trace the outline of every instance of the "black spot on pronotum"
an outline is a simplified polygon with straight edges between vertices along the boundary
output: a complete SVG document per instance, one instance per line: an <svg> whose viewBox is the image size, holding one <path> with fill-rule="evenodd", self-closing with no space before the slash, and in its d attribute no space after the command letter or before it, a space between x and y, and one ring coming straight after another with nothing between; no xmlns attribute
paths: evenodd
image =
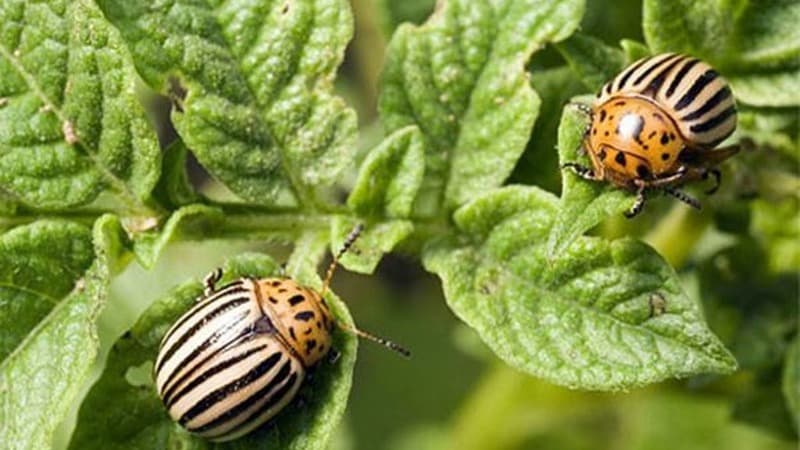
<svg viewBox="0 0 800 450"><path fill-rule="evenodd" d="M605 131L604 134L605 136L609 136L609 131Z"/></svg>
<svg viewBox="0 0 800 450"><path fill-rule="evenodd" d="M291 306L295 306L300 303L301 303L305 300L305 296L301 295L300 293L289 298L288 301Z"/></svg>
<svg viewBox="0 0 800 450"><path fill-rule="evenodd" d="M648 136L647 138L648 140L653 138L657 133L656 131L652 131Z"/></svg>
<svg viewBox="0 0 800 450"><path fill-rule="evenodd" d="M599 121L602 122L606 119L606 116L607 114L605 110L601 109L600 112L600 116Z"/></svg>
<svg viewBox="0 0 800 450"><path fill-rule="evenodd" d="M275 304L279 303L278 302L278 300L272 296L269 296L268 299L269 302Z"/></svg>
<svg viewBox="0 0 800 450"><path fill-rule="evenodd" d="M665 131L660 138L660 142L663 146L664 145L668 144L669 140L669 137Z"/></svg>
<svg viewBox="0 0 800 450"><path fill-rule="evenodd" d="M666 122L665 118L659 113L658 112L654 112L653 114L652 112L652 117L663 123Z"/></svg>
<svg viewBox="0 0 800 450"><path fill-rule="evenodd" d="M607 156L605 149L601 149L598 153L597 155L599 160L602 161L604 161Z"/></svg>
<svg viewBox="0 0 800 450"><path fill-rule="evenodd" d="M310 353L317 345L317 344L316 340L312 339L309 340L305 342L305 350L307 354L311 354Z"/></svg>
<svg viewBox="0 0 800 450"><path fill-rule="evenodd" d="M295 334L294 327L289 327L289 331L291 338L295 341L297 341L296 332Z"/></svg>
<svg viewBox="0 0 800 450"><path fill-rule="evenodd" d="M303 334L305 335L309 335L314 330L311 328L307 328L304 332Z"/></svg>
<svg viewBox="0 0 800 450"><path fill-rule="evenodd" d="M671 140L675 140L676 138L675 134L671 132L670 131L669 136Z"/></svg>
<svg viewBox="0 0 800 450"><path fill-rule="evenodd" d="M281 285L281 281L277 280L275 280L270 283L272 287L277 287Z"/></svg>
<svg viewBox="0 0 800 450"><path fill-rule="evenodd" d="M615 162L619 164L620 166L625 167L626 165L626 158L624 153L620 152L618 152L614 158Z"/></svg>
<svg viewBox="0 0 800 450"><path fill-rule="evenodd" d="M618 101L614 103L614 106L620 106L620 107L625 105L627 103L624 101Z"/></svg>
<svg viewBox="0 0 800 450"><path fill-rule="evenodd" d="M649 178L650 174L650 173L649 169L645 166L641 164L637 165L636 170L637 174L640 178L645 179Z"/></svg>
<svg viewBox="0 0 800 450"><path fill-rule="evenodd" d="M669 153L662 153L661 156L661 158L663 161L667 161L669 158L670 157Z"/></svg>
<svg viewBox="0 0 800 450"><path fill-rule="evenodd" d="M305 322L310 320L314 318L315 314L314 312L309 310L310 311L302 311L295 314L294 318L297 320L303 321Z"/></svg>
<svg viewBox="0 0 800 450"><path fill-rule="evenodd" d="M597 134L597 129L595 128L592 129L592 134L595 135Z"/></svg>

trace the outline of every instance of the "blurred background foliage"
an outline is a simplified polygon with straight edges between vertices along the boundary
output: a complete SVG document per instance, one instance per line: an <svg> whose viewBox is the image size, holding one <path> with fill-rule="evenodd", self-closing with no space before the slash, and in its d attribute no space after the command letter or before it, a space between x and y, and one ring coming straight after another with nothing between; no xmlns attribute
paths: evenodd
<svg viewBox="0 0 800 450"><path fill-rule="evenodd" d="M782 386L782 372L796 367L798 357L786 349L797 330L798 276L798 233L797 120L785 121L786 111L776 109L773 121L763 109L752 115L744 107L740 127L759 133L768 150L758 155L743 155L733 161L734 182L713 201L720 203L700 214L680 207L670 210L666 203L649 209L636 225L613 217L594 232L610 237L628 234L644 238L664 253L665 240L679 244L664 254L683 276L685 288L703 302L709 324L737 356L742 370L729 377L708 376L666 383L626 393L600 394L569 391L516 372L498 361L447 308L437 279L411 260L393 255L384 259L374 277L338 272L333 288L347 302L359 326L395 339L414 350L409 362L368 343L361 345L346 419L332 446L337 449L425 450L430 449L717 449L744 450L797 448L796 425L785 405L784 396L797 399L797 386ZM403 22L422 23L435 8L434 0L352 0L356 30L337 82L338 92L359 112L361 157L383 136L376 114L377 87L386 44L395 28ZM285 260L290 248L227 242L180 243L170 247L154 269L156 278L133 263L112 285L112 299L99 323L104 353L155 297L189 277L201 276L227 257L248 250L267 251L278 260ZM561 108L570 97L590 92L555 49L547 47L530 62L532 84L542 98L542 108L525 155L521 159L510 181L538 185L557 193L560 182L555 143ZM641 0L589 1L580 32L617 48L621 39L642 41ZM161 128L161 140L170 141L166 101L150 96L147 101ZM736 167L755 163L791 169L774 173L766 179L752 179ZM224 196L195 163L191 179L216 196ZM62 441L68 436L72 421L62 426ZM784 364L794 356L795 366Z"/></svg>

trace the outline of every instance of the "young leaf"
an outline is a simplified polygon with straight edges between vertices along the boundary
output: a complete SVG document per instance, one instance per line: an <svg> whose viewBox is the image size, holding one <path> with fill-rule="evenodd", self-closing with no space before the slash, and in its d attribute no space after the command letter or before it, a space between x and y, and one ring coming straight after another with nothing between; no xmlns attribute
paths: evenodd
<svg viewBox="0 0 800 450"><path fill-rule="evenodd" d="M359 222L366 226L353 251L349 252L342 260L342 265L349 269L363 273L372 273L382 256L413 231L413 222L404 219L410 216L415 198L422 182L425 167L423 139L417 127L411 126L399 130L389 136L377 147L370 152L362 165L357 181L347 201L348 205L360 218L338 216L331 222L332 252L338 252L344 239Z"/></svg>
<svg viewBox="0 0 800 450"><path fill-rule="evenodd" d="M622 51L616 48L608 46L598 39L582 34L576 33L568 39L555 45L569 65L592 93L598 92L606 82L614 78L625 66L625 59Z"/></svg>
<svg viewBox="0 0 800 450"><path fill-rule="evenodd" d="M0 433L3 437L4 448L9 450L38 449L50 448L54 430L65 417L88 376L98 349L95 321L106 300L111 268L118 256L122 231L118 219L113 216L103 216L95 223L94 234L96 258L91 266L75 284L71 293L62 299L58 298L58 303L16 349L0 366Z"/></svg>
<svg viewBox="0 0 800 450"><path fill-rule="evenodd" d="M386 128L390 131L416 124L426 138L426 169L420 202L430 204L421 214L436 215L441 208L452 209L486 190L499 185L506 179L523 151L538 110L539 98L530 86L524 66L532 53L548 42L563 40L577 27L584 10L584 2L580 0L558 2L465 0L451 0L439 4L437 11L420 28L407 25L398 28L388 47L379 108Z"/></svg>
<svg viewBox="0 0 800 450"><path fill-rule="evenodd" d="M614 215L621 215L630 208L633 200L632 195L605 182L585 180L568 170L563 170L562 194L552 228L547 239L548 253L552 259L561 255L574 240L609 216ZM564 108L558 132L558 152L560 165L570 162L592 167L583 147L583 138L588 122L586 115L575 107L569 105Z"/></svg>
<svg viewBox="0 0 800 450"><path fill-rule="evenodd" d="M92 202L102 190L111 190L130 211L146 212L145 203L159 175L160 164L158 144L135 94L136 74L130 59L118 35L92 2L86 0L39 3L9 0L0 9L0 80L0 97L4 106L0 107L0 187L24 203L38 208L63 209Z"/></svg>
<svg viewBox="0 0 800 450"><path fill-rule="evenodd" d="M682 290L676 274L654 250L639 242L627 239L609 242L595 238L581 237L574 241L558 259L550 260L543 238L551 226L557 210L557 198L536 188L508 187L484 195L458 210L454 218L461 235L439 240L428 247L424 254L424 266L441 277L448 304L458 316L474 329L499 357L514 367L557 384L584 389L619 390L676 377L683 377L702 372L729 372L736 368L736 361L706 326L699 308Z"/></svg>
<svg viewBox="0 0 800 450"><path fill-rule="evenodd" d="M0 289L0 361L10 354L42 319L70 292L91 263L94 256L91 241L91 230L79 224L62 220L43 220L12 229L0 236L0 273L3 277Z"/></svg>
<svg viewBox="0 0 800 450"><path fill-rule="evenodd" d="M410 216L415 198L424 174L424 149L422 137L417 127L411 126L399 130L389 136L377 147L370 152L361 167L358 178L347 201L349 208L361 217L390 218L406 218Z"/></svg>
<svg viewBox="0 0 800 450"><path fill-rule="evenodd" d="M154 4L148 1L105 0L100 4L108 19L119 28L133 54L139 71L155 89L163 88L169 75L179 74L179 110L173 116L178 133L206 168L242 198L259 204L273 204L287 196L286 189L303 196L312 188L331 184L351 161L356 127L355 114L341 99L332 95L332 82L352 32L352 17L346 0L223 2L216 1L198 4Z"/></svg>
<svg viewBox="0 0 800 450"><path fill-rule="evenodd" d="M373 272L385 253L390 252L396 244L406 238L413 232L414 226L412 221L408 220L395 219L378 222L371 222L367 223L358 240L353 247L341 260L342 265L348 269L356 272L369 274ZM338 252L342 247L344 241L351 231L360 223L365 224L358 219L348 216L336 216L331 223L331 252Z"/></svg>
<svg viewBox="0 0 800 450"><path fill-rule="evenodd" d="M299 394L304 398L304 405L297 401L290 403L271 423L244 437L230 442L214 444L188 434L170 419L156 393L151 375L153 362L162 336L176 319L190 308L203 289L199 280L193 280L177 288L153 304L127 333L118 340L112 349L103 374L90 391L81 408L77 426L69 448L78 450L107 449L153 450L175 448L246 450L279 448L298 449L324 449L332 428L341 417L350 387L350 380L355 358L355 338L337 332L334 337L337 348L343 355L333 366L323 361L313 377L303 385ZM224 264L225 282L241 276L262 276L275 275L280 272L279 265L266 255L246 254L232 259ZM338 319L351 323L344 306L331 294L328 299ZM136 372L142 372L147 376L133 377Z"/></svg>

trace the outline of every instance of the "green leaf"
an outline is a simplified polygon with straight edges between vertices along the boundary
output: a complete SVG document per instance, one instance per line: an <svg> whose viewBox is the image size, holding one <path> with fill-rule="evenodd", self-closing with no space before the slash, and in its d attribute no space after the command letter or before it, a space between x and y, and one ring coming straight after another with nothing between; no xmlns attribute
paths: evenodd
<svg viewBox="0 0 800 450"><path fill-rule="evenodd" d="M585 180L568 170L562 170L562 194L552 228L547 239L548 253L552 259L561 255L574 240L609 216L622 214L629 209L633 201L632 194L606 183ZM559 163L575 162L591 168L590 161L583 150L583 138L588 122L588 117L578 109L568 105L563 111L558 133L558 145ZM582 97L576 101L587 102L589 97Z"/></svg>
<svg viewBox="0 0 800 450"><path fill-rule="evenodd" d="M643 27L647 42L655 52L675 51L687 53L704 59L720 70L730 82L737 97L745 103L762 106L783 106L800 105L800 96L796 93L800 87L800 32L797 23L800 18L800 4L792 0L741 0L734 2L674 0L645 0Z"/></svg>
<svg viewBox="0 0 800 450"><path fill-rule="evenodd" d="M699 307L685 294L673 269L651 248L637 241L625 239L610 242L595 238L579 237L557 260L549 260L544 238L550 228L557 210L557 198L536 188L508 187L484 195L458 210L454 218L461 235L439 240L427 248L424 255L424 266L441 277L448 304L457 315L475 330L500 358L514 367L559 385L600 390L619 390L667 379L706 372L728 373L736 368L736 361L706 326Z"/></svg>
<svg viewBox="0 0 800 450"><path fill-rule="evenodd" d="M132 53L140 73L156 89L164 88L168 77L177 75L181 84L179 96L180 109L173 114L175 125L183 140L208 170L243 199L260 204L290 203L293 196L305 196L310 189L330 185L350 163L355 146L356 117L340 98L332 95L333 80L352 32L352 19L347 0L318 0L298 2L248 1L193 3L154 3L147 1L102 0L101 7L110 21L119 28Z"/></svg>
<svg viewBox="0 0 800 450"><path fill-rule="evenodd" d="M599 92L603 85L619 73L625 66L625 59L622 51L616 48L608 46L598 39L580 33L576 33L568 39L555 45L556 47L572 69L592 93Z"/></svg>
<svg viewBox="0 0 800 450"><path fill-rule="evenodd" d="M96 259L73 288L28 335L15 351L0 364L0 428L5 450L36 450L50 448L54 430L65 417L90 374L90 370L98 351L95 321L106 300L111 268L119 254L123 230L115 216L103 216L95 223L94 238Z"/></svg>
<svg viewBox="0 0 800 450"><path fill-rule="evenodd" d="M563 40L577 27L584 10L584 2L580 0L559 2L517 1L477 1L451 0L439 4L437 11L420 27L405 25L398 28L388 47L379 107L385 127L390 132L411 125L417 125L425 137L426 157L425 177L420 199L415 207L422 215L438 215L442 208L452 209L490 188L498 186L506 179L523 151L538 110L539 98L531 88L524 66L533 52L548 42Z"/></svg>
<svg viewBox="0 0 800 450"><path fill-rule="evenodd" d="M154 195L165 205L176 207L184 206L199 201L200 197L190 182L186 167L188 150L184 144L180 139L177 139L163 151L163 161L162 176L155 190Z"/></svg>
<svg viewBox="0 0 800 450"><path fill-rule="evenodd" d="M639 59L651 56L652 52L646 44L633 40L623 39L620 43L626 58L626 63L629 64Z"/></svg>
<svg viewBox="0 0 800 450"><path fill-rule="evenodd" d="M371 222L367 223L358 240L353 245L352 250L345 254L340 263L348 269L356 272L368 274L373 273L384 254L389 252L401 241L410 235L414 229L413 221L397 219L378 222ZM336 216L331 223L331 252L337 252L341 249L345 239L358 223L363 223L358 219L348 216Z"/></svg>
<svg viewBox="0 0 800 450"><path fill-rule="evenodd" d="M350 388L350 380L355 359L356 338L337 332L334 336L334 341L342 356L335 364L321 363L313 377L302 386L299 394L306 403L302 405L296 401L289 404L272 423L242 438L230 442L215 444L192 436L171 421L156 393L152 377L152 366L161 338L173 322L192 305L203 289L200 280L193 280L177 288L151 305L128 333L118 339L111 351L103 374L83 402L70 448L83 450L102 449L150 450L180 448L205 449L324 449L332 429L341 418ZM265 276L279 274L280 266L266 255L244 254L230 260L224 264L225 282L241 276ZM338 319L352 323L342 303L332 295L326 296Z"/></svg>
<svg viewBox="0 0 800 450"><path fill-rule="evenodd" d="M786 353L782 377L782 389L786 404L791 414L796 431L800 431L797 427L800 427L800 338L795 336Z"/></svg>
<svg viewBox="0 0 800 450"><path fill-rule="evenodd" d="M15 228L0 236L0 272L3 277L0 287L0 337L0 360L4 360L31 331L73 288L76 282L84 273L91 263L94 256L91 241L91 231L82 225L62 220L43 220Z"/></svg>
<svg viewBox="0 0 800 450"><path fill-rule="evenodd" d="M378 146L370 152L361 167L358 178L347 200L348 206L357 214L364 217L408 218L411 213L413 204L423 178L424 170L424 150L422 136L417 127L411 126L399 130L389 136Z"/></svg>
<svg viewBox="0 0 800 450"><path fill-rule="evenodd" d="M220 209L200 204L194 204L179 209L172 214L160 230L142 232L134 235L133 250L139 262L146 268L151 268L155 265L162 251L171 240L181 237L185 239L201 239L207 237L210 232L218 228L224 219L224 214Z"/></svg>
<svg viewBox="0 0 800 450"><path fill-rule="evenodd" d="M49 209L64 209L91 202L103 190L111 190L129 211L147 212L145 204L159 176L160 158L158 143L135 93L136 72L120 38L93 3L85 0L38 3L10 0L0 7L0 87L0 187L27 205Z"/></svg>
<svg viewBox="0 0 800 450"><path fill-rule="evenodd" d="M760 199L753 202L752 207L752 216L751 233L761 239L763 244L767 251L768 258L766 262L769 269L774 273L784 272L789 273L796 271L800 265L800 229L796 226L787 226L787 224L795 224L800 223L800 199L796 197L790 197L778 200L766 201ZM796 184L800 183L796 178Z"/></svg>
<svg viewBox="0 0 800 450"><path fill-rule="evenodd" d="M557 134L561 110L569 101L572 97L586 92L586 88L581 81L568 66L561 66L556 68L536 70L531 73L531 85L541 97L540 113L535 123L525 151L515 168L509 183L520 184L534 184L552 192L560 192L561 175L558 163L557 142Z"/></svg>

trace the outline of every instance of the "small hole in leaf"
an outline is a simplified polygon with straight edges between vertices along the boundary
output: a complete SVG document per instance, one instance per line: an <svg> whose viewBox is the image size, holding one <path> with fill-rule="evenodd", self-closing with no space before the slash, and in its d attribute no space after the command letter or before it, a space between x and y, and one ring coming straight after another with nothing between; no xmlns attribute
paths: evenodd
<svg viewBox="0 0 800 450"><path fill-rule="evenodd" d="M125 373L125 378L128 383L135 387L154 386L154 381L152 377L153 369L153 361L147 361L137 366L130 366Z"/></svg>

